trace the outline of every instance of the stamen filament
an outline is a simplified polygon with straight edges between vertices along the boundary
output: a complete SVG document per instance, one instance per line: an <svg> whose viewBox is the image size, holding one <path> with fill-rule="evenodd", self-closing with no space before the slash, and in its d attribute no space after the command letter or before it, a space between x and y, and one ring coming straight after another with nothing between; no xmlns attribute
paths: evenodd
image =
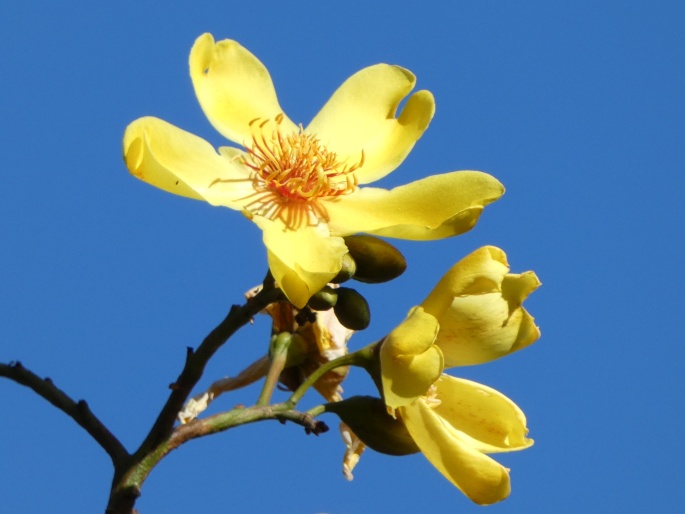
<svg viewBox="0 0 685 514"><path fill-rule="evenodd" d="M247 149L242 163L253 171L252 181L255 193L243 199L251 201L243 206L252 215L258 215L281 220L288 228L295 229L305 223L314 225L322 221L329 221L328 214L320 199L348 194L357 189L358 181L354 172L364 164L364 152L358 163L351 165L339 161L337 155L326 148L315 135L305 133L301 126L297 133L284 135L277 129L284 118L280 113L275 119L276 127L268 138L266 132L271 121L255 119L250 122L253 142Z"/></svg>

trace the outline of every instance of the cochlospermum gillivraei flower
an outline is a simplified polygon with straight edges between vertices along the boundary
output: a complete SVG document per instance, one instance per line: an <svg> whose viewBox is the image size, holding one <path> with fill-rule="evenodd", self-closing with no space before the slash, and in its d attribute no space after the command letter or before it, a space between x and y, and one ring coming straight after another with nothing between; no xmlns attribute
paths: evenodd
<svg viewBox="0 0 685 514"><path fill-rule="evenodd" d="M425 240L454 236L473 228L484 206L498 199L505 190L496 179L482 172L464 171L436 175L389 190L361 186L380 179L399 166L426 129L434 113L434 100L430 91L413 92L397 116L398 105L415 87L415 75L402 67L380 63L361 70L344 82L306 128L291 121L281 110L269 72L257 58L234 40L215 41L209 33L197 38L189 57L190 73L195 92L206 117L220 133L241 147L222 147L217 151L206 141L156 117L143 117L128 125L122 142L126 165L133 175L165 191L241 211L262 229L271 272L288 299L299 309L339 272L346 249L342 236L363 232L406 239Z"/></svg>

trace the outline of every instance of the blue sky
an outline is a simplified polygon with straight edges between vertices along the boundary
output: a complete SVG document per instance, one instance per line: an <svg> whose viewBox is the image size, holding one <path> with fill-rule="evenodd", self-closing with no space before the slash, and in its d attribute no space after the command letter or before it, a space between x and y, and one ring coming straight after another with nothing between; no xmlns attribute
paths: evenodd
<svg viewBox="0 0 685 514"><path fill-rule="evenodd" d="M187 56L194 39L203 32L238 40L267 64L289 117L306 124L343 80L361 68L381 61L408 67L436 97L437 111L433 123L402 166L379 184L388 188L436 173L466 168L487 171L505 183L507 195L487 209L475 230L457 238L431 243L397 242L410 263L406 274L390 284L360 288L372 305L372 327L351 339L355 349L383 336L422 298L453 263L485 243L506 250L514 273L534 269L544 284L525 304L542 328L542 340L526 350L491 364L449 371L496 388L514 399L527 415L534 448L496 457L512 470L513 495L489 513L681 512L685 498L679 430L683 422L683 273L678 271L684 252L682 200L685 189L685 10L679 2L356 2L165 2L143 0L100 3L13 2L0 7L0 90L3 164L0 192L0 361L19 360L75 397L84 399L130 450L139 444L182 366L186 346L196 346L244 292L262 279L267 264L259 230L235 212L163 193L130 177L121 159L121 136L129 121L153 114L220 145L225 144L201 113L188 76ZM162 462L145 484L138 506L143 513L228 512L375 513L379 512L480 511L446 481L421 455L399 458L366 452L350 484L340 474L342 446L334 430L317 438L305 436L300 427L269 422L188 443ZM3 420L0 436L0 495L4 512L103 512L112 475L108 458L71 420L26 389L4 379L0 383ZM218 352L200 385L236 372L266 351L268 320L259 319ZM214 403L213 410L254 401L259 390L250 388ZM347 394L371 392L368 380L358 371L346 384Z"/></svg>

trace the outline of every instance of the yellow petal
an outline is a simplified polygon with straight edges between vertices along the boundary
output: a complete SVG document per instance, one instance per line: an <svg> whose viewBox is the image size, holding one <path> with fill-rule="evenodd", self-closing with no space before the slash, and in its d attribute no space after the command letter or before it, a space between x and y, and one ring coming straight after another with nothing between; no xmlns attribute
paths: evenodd
<svg viewBox="0 0 685 514"><path fill-rule="evenodd" d="M374 233L390 237L427 239L453 236L469 230L476 223L481 207L498 199L504 192L502 185L492 176L477 171L461 171L432 176L389 190L374 188L362 188L351 194L323 201L330 218L329 226L332 233L343 236L361 232Z"/></svg>
<svg viewBox="0 0 685 514"><path fill-rule="evenodd" d="M254 192L247 168L227 155L219 155L209 143L160 119L152 117L144 117L133 122L126 129L123 142L124 159L129 170L136 177L163 190L186 197L205 200L214 205L221 205L240 210L239 200Z"/></svg>
<svg viewBox="0 0 685 514"><path fill-rule="evenodd" d="M525 415L513 401L494 389L475 382L446 375L442 375L436 383L437 389L437 398L441 401L434 409L436 414L442 418L453 427L465 434L476 449L487 453L520 450L532 445L533 441L526 437L527 431Z"/></svg>
<svg viewBox="0 0 685 514"><path fill-rule="evenodd" d="M393 330L390 333L383 341L382 352L390 357L414 356L419 355L426 351L433 343L438 332L439 327L437 319L433 316L425 312L422 307L416 307L411 310L405 320Z"/></svg>
<svg viewBox="0 0 685 514"><path fill-rule="evenodd" d="M441 279L430 294L421 304L426 311L439 318L450 307L455 297L467 294L475 294L499 291L501 282L509 270L506 255L501 249L491 246L484 246L473 252L455 264Z"/></svg>
<svg viewBox="0 0 685 514"><path fill-rule="evenodd" d="M510 313L509 305L502 297L500 292L486 294L457 297L444 315L440 317L441 323L441 331L436 342L444 352L448 367L484 363L507 355L524 347L534 342L528 338L521 342L519 335L525 311L519 308Z"/></svg>
<svg viewBox="0 0 685 514"><path fill-rule="evenodd" d="M395 118L398 105L414 87L415 77L411 72L398 66L379 64L359 71L344 82L307 127L306 132L316 134L327 147L338 154L342 160L348 159L352 162L358 162L363 150L364 164L356 173L359 183L364 184L378 180L399 166L426 129L435 111L434 99L429 91L420 91L411 96L399 116Z"/></svg>
<svg viewBox="0 0 685 514"><path fill-rule="evenodd" d="M460 261L445 275L422 304L425 310L438 318L441 327L436 342L443 352L446 367L479 364L499 358L530 345L539 338L540 333L533 319L521 305L527 295L541 284L532 271L520 275L508 274L509 267L504 252L497 248L489 246L477 250Z"/></svg>
<svg viewBox="0 0 685 514"><path fill-rule="evenodd" d="M269 266L277 283L289 300L298 308L304 307L309 299L336 276L342 265L342 257L348 251L341 237L331 237L325 224L310 226L306 225L296 230L287 229L280 220L272 220L256 215L253 220L263 231L263 238L268 251Z"/></svg>
<svg viewBox="0 0 685 514"><path fill-rule="evenodd" d="M519 307L529 295L542 284L534 272L529 271L521 274L510 274L505 277L502 282L502 295L512 307Z"/></svg>
<svg viewBox="0 0 685 514"><path fill-rule="evenodd" d="M505 499L510 494L510 482L507 469L471 446L468 439L438 416L438 414L422 400L418 400L415 404L401 409L402 418L407 428L424 455L439 471L468 497L477 504L488 505Z"/></svg>
<svg viewBox="0 0 685 514"><path fill-rule="evenodd" d="M205 33L196 40L191 50L189 61L190 73L197 98L205 114L214 127L223 135L229 139L244 146L251 141L250 121L259 118L264 120L273 119L282 114L273 83L266 67L252 54L238 43L231 40L224 40L216 43L211 34ZM298 129L289 119L284 118L280 126L283 132L293 131Z"/></svg>
<svg viewBox="0 0 685 514"><path fill-rule="evenodd" d="M413 403L419 397L425 395L428 389L442 373L443 365L443 359L441 351L433 344L438 328L437 320L432 316L425 314L421 308L415 308L409 315L406 320L391 332L383 341L380 352L381 374L384 400L391 414L399 407Z"/></svg>

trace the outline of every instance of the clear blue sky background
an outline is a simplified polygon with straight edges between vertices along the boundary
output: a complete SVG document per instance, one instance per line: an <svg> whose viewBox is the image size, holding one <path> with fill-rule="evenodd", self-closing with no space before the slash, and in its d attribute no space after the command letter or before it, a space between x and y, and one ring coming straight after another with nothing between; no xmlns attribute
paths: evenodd
<svg viewBox="0 0 685 514"><path fill-rule="evenodd" d="M683 206L685 159L685 8L677 1L265 2L158 2L139 0L111 2L10 2L0 7L0 146L2 150L0 204L0 361L18 360L89 404L130 449L139 444L182 366L186 346L196 346L245 290L262 280L266 264L259 230L237 213L163 193L130 177L121 159L121 137L126 124L142 115L156 115L220 145L225 144L201 113L188 76L187 57L194 39L205 31L241 42L261 59L272 73L282 104L292 119L307 123L345 77L378 61L403 65L418 75L418 87L433 91L438 105L434 121L403 166L380 184L389 187L455 168L489 171L505 184L508 194L487 210L475 231L461 237L433 243L397 243L410 262L404 277L387 285L361 288L373 307L373 326L350 341L356 349L382 336L416 305L455 261L483 244L494 244L507 251L513 272L535 269L544 284L526 303L544 333L535 346L493 364L450 371L493 386L513 398L527 413L534 448L497 458L512 469L513 493L507 501L487 509L491 513L682 512L685 499L682 442L685 342L683 338ZM170 455L149 477L138 505L142 513L233 512L345 513L478 511L420 455L402 458L366 453L349 484L339 472L343 447L335 431L317 438L305 435L300 427L268 422L192 442ZM0 379L0 510L4 513L103 512L111 478L109 458L71 420L25 388ZM268 320L259 319L217 353L201 385L236 371L266 351ZM256 388L215 402L212 411L255 400ZM370 392L369 380L358 372L346 385L348 394Z"/></svg>

